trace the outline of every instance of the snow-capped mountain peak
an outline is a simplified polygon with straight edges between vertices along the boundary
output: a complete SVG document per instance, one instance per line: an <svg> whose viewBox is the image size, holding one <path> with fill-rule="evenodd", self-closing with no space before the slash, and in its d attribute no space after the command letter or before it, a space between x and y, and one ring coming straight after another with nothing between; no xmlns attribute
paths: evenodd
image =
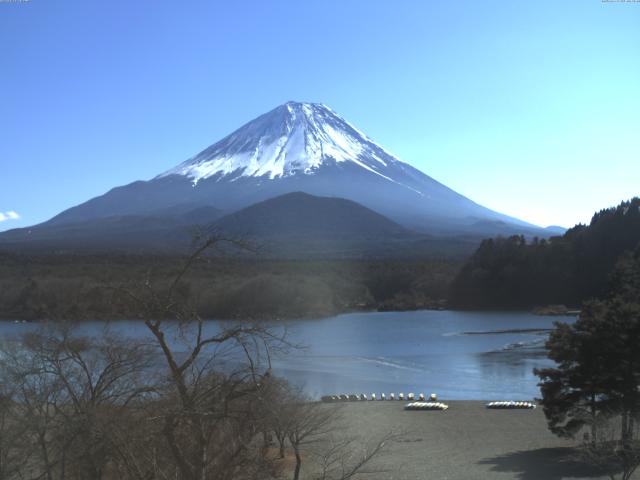
<svg viewBox="0 0 640 480"><path fill-rule="evenodd" d="M246 124L210 147L174 168L148 181L137 181L115 188L82 204L64 211L46 223L44 227L87 222L87 229L103 234L114 221L137 222L139 218L148 218L152 223L142 222L156 235L163 235L156 222L165 218L179 219L181 226L196 220L207 223L213 212L223 212L230 215L252 205L292 193L349 200L386 217L408 229L433 235L488 235L528 231L544 237L545 231L527 223L490 210L479 205L387 152L325 105L313 103L288 102ZM317 221L321 226L327 217L317 217ZM287 201L295 205L298 195ZM107 219L104 228L98 219ZM341 215L334 208L331 215Z"/></svg>
<svg viewBox="0 0 640 480"><path fill-rule="evenodd" d="M325 105L316 103L287 102L241 127L223 139L158 177L176 174L189 177L195 185L201 180L215 176L236 178L245 177L264 177L272 179L300 174L313 174L323 165L332 163L351 162L370 172L393 182L384 172L388 165L401 162Z"/></svg>

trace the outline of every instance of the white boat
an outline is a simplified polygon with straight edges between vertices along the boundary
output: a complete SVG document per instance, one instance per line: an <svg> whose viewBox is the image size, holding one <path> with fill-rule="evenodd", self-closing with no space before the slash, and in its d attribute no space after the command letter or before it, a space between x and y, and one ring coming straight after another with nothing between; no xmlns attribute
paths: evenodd
<svg viewBox="0 0 640 480"><path fill-rule="evenodd" d="M405 405L405 410L436 410L443 411L449 409L448 405L441 402L411 402Z"/></svg>
<svg viewBox="0 0 640 480"><path fill-rule="evenodd" d="M493 401L486 404L486 408L493 409L536 409L536 404L532 402L524 401Z"/></svg>

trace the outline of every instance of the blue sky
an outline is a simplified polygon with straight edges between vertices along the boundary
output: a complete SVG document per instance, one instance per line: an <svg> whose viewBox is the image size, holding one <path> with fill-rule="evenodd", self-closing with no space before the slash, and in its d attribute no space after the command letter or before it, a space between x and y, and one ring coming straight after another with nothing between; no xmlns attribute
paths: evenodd
<svg viewBox="0 0 640 480"><path fill-rule="evenodd" d="M152 177L186 159L254 117L288 100L324 102L390 151L455 190L490 208L542 225L587 222L594 211L640 194L640 3L588 0L566 1L306 1L113 1L32 0L0 3L0 230L37 223L120 184Z"/></svg>

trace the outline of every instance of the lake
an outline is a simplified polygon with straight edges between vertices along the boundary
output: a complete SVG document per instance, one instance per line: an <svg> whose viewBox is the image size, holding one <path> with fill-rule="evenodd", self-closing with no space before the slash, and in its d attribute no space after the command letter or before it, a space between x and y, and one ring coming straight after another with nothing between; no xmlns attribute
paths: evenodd
<svg viewBox="0 0 640 480"><path fill-rule="evenodd" d="M318 320L295 321L290 326L293 337L310 347L303 355L294 353L284 361L280 360L275 363L276 370L293 381L304 384L307 391L314 396L339 393L410 392L428 394L434 392L445 399L531 399L539 395L536 378L532 372L533 368L554 365L546 356L544 344L555 320L574 322L574 317L539 316L528 313L498 312L419 311L411 312L356 313Z"/></svg>
<svg viewBox="0 0 640 480"><path fill-rule="evenodd" d="M531 399L538 396L537 378L532 373L533 368L553 365L546 357L544 343L555 321L574 322L574 317L537 316L529 313L510 312L415 311L411 312L374 312L345 314L328 318L281 322L287 327L291 340L308 347L302 351L296 351L273 360L274 372L302 386L308 394L317 398L322 395L345 393L437 393L440 398L484 400L501 399ZM139 337L147 335L144 325L135 321L112 322L113 329L126 335ZM9 336L34 328L34 324L1 322L0 335ZM88 334L99 334L105 326L103 322L85 322L82 328Z"/></svg>

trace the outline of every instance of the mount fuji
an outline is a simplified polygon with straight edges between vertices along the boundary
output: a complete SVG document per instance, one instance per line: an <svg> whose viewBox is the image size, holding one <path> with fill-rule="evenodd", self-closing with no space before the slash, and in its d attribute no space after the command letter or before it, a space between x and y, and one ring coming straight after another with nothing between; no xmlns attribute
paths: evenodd
<svg viewBox="0 0 640 480"><path fill-rule="evenodd" d="M108 229L114 236L124 224L130 230L149 228L155 233L197 223L210 223L254 204L295 192L321 197L330 197L348 200L385 217L404 230L438 237L518 234L548 236L548 232L536 226L488 209L459 194L391 154L324 104L288 102L256 118L189 159L147 181L139 181L115 188L100 196L62 212L48 221L30 228L13 230L0 235L0 243L26 241L37 243L39 238L54 238L71 231L79 240L84 230Z"/></svg>

